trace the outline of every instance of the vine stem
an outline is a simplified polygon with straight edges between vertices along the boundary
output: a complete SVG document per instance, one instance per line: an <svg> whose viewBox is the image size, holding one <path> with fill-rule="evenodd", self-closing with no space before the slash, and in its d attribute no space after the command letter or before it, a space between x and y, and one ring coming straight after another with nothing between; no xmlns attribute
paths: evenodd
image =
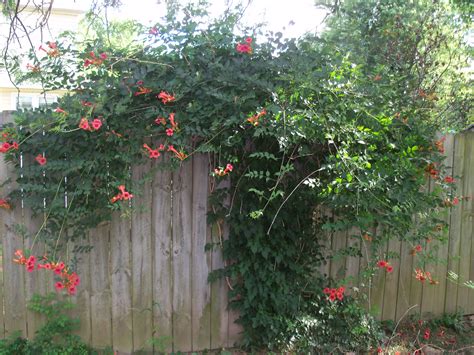
<svg viewBox="0 0 474 355"><path fill-rule="evenodd" d="M397 322L395 327L392 333L392 335L387 344L388 345L390 344L391 340L395 337L395 333L398 328L399 325L403 319L404 318L405 318L410 311L415 308L418 307L418 304L415 304L407 309Z"/></svg>
<svg viewBox="0 0 474 355"><path fill-rule="evenodd" d="M114 66L120 62L125 61L131 61L139 63L152 64L161 66L165 66L174 69L174 67L168 64L151 61L145 60L141 60L130 57L121 57L123 58L118 58L114 63L110 64L110 66L111 70Z"/></svg>
<svg viewBox="0 0 474 355"><path fill-rule="evenodd" d="M76 196L77 190L76 190L68 206L65 217L64 218L59 232L58 235L53 253L53 260L54 260L59 242L62 232L68 216L70 210L72 206L74 200ZM85 172L85 168L84 170L81 174L80 179L81 179ZM92 169L92 165L91 165L87 173L89 174L91 169Z"/></svg>
<svg viewBox="0 0 474 355"><path fill-rule="evenodd" d="M51 122L51 123L44 125L40 128L31 133L30 135L26 137L21 141L18 143L20 146L26 141L31 138L38 133L44 131L45 127L47 127L55 123L56 122Z"/></svg>
<svg viewBox="0 0 474 355"><path fill-rule="evenodd" d="M262 212L264 212L272 200L272 196L274 192L283 178L283 173L282 173L286 155L286 150L283 151L283 155L282 157L279 171L279 175L275 183L274 187L269 190L272 191L272 192L262 210ZM286 112L285 107L281 106L283 119L284 129L285 134L284 138L288 138L286 136ZM291 155L295 152L297 148L296 149L296 146Z"/></svg>
<svg viewBox="0 0 474 355"><path fill-rule="evenodd" d="M47 215L39 229L36 234L34 238L32 243L31 250L33 250L37 238L45 226L48 219L52 211L53 206L51 206ZM60 190L60 188L64 179L64 177L63 177L58 185L53 201L56 200Z"/></svg>
<svg viewBox="0 0 474 355"><path fill-rule="evenodd" d="M321 171L325 169L323 167L312 172L302 179L295 187L285 199L279 207L275 214L271 223L267 231L267 235L269 235L272 228L279 213L283 207L289 199L300 186L310 177L316 173Z"/></svg>

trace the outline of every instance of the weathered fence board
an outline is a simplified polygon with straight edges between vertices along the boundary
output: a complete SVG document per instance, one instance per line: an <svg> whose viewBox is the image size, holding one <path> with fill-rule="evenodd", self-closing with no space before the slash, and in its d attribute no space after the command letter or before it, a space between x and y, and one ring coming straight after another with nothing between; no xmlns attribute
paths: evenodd
<svg viewBox="0 0 474 355"><path fill-rule="evenodd" d="M211 285L211 348L222 348L228 346L228 328L229 320L228 305L227 280L221 279L219 281L215 282ZM208 228L208 232L214 246L212 253L212 271L222 269L225 265L222 255L222 242L228 237L227 230L224 230L222 223L218 222L212 228ZM218 186L213 185L212 189L228 187L227 180Z"/></svg>
<svg viewBox="0 0 474 355"><path fill-rule="evenodd" d="M372 279L371 290L370 289L371 294L370 303L370 309L377 319L381 320L383 308L384 295L386 276L387 272L383 269L379 269L378 271ZM375 238L379 233L382 233L382 228L383 227L379 226L372 232ZM382 259L386 259L386 248L385 254L376 256L378 260ZM386 261L391 261L390 259Z"/></svg>
<svg viewBox="0 0 474 355"><path fill-rule="evenodd" d="M132 299L131 256L130 231L130 220L121 216L118 212L115 212L112 217L110 236L111 270L112 310L112 343L115 348L126 353L131 353L133 349Z"/></svg>
<svg viewBox="0 0 474 355"><path fill-rule="evenodd" d="M207 214L208 206L207 199L209 186L208 185L209 173L210 169L208 155L195 155L193 159L192 184L193 182L192 208L192 266L191 278L192 288L192 328L193 350L201 350L210 347L211 331L210 327L211 321L211 294L210 285L207 281L209 273L211 270L211 258L210 253L205 252L206 244L210 243L207 233Z"/></svg>
<svg viewBox="0 0 474 355"><path fill-rule="evenodd" d="M393 267L393 271L390 273L387 272L385 276L385 286L383 300L383 305L381 315L381 319L395 319L396 314L397 298L397 285L399 284L400 258L389 259L390 265ZM397 240L390 240L388 246L388 252L393 254L400 255L401 242Z"/></svg>
<svg viewBox="0 0 474 355"><path fill-rule="evenodd" d="M173 290L172 286L173 278L172 259L171 216L172 201L171 198L171 172L165 170L156 172L153 181L152 229L153 243L153 291L153 337L160 342L154 345L154 349L168 352L172 352L173 319L172 321L173 307Z"/></svg>
<svg viewBox="0 0 474 355"><path fill-rule="evenodd" d="M112 293L110 279L111 274L109 253L110 249L109 241L110 225L107 223L103 223L89 232L89 240L93 247L90 253L90 266L91 276L90 280L91 318L90 322L91 332L91 345L96 348L100 349L112 345L112 322L111 301Z"/></svg>
<svg viewBox="0 0 474 355"><path fill-rule="evenodd" d="M0 208L0 300L3 308L4 293L4 282L5 260L3 257L4 243L4 239L7 232L8 222L10 219L10 211L4 208ZM4 198L9 192L7 185L2 185L9 177L7 170L6 163L4 160L3 156L0 155L0 198ZM5 322L4 311L2 308L2 312L0 312L0 337L3 338L5 337ZM6 116L5 112L0 113L0 125L6 122Z"/></svg>
<svg viewBox="0 0 474 355"><path fill-rule="evenodd" d="M463 176L465 186L464 195L468 197L468 199L464 199L462 208L465 214L464 221L465 229L462 230L466 240L470 240L471 246L470 250L471 250L469 258L470 264L467 265L469 271L465 274L467 279L474 280L474 175L473 171L474 161L474 138L473 140L474 132L468 140L469 150L466 150L466 160L464 164L470 167L470 171ZM466 311L474 314L474 289L469 289L467 297L468 301L466 305Z"/></svg>
<svg viewBox="0 0 474 355"><path fill-rule="evenodd" d="M461 216L460 227L460 249L459 278L462 280L468 280L470 277L470 271L474 256L471 251L473 236L474 213L472 200L474 189L474 182L472 170L474 163L474 139L469 139L464 135L464 142L463 169L461 177L462 187L458 193L463 196L470 196L468 199L462 198L458 207ZM458 296L457 307L465 311L469 311L469 304L471 304L469 297L470 293L468 287L460 287L458 290ZM471 308L470 312L474 311Z"/></svg>
<svg viewBox="0 0 474 355"><path fill-rule="evenodd" d="M434 306L434 301L435 292L431 292L434 285L430 282L426 282L421 284L422 289L421 293L421 297L420 306L421 313L426 313L426 310L431 310ZM420 244L422 247L424 252L432 253L434 248L438 248L439 244L433 245L433 243L422 243ZM431 263L432 264L427 264L423 265L423 269L428 272L435 276L434 269L435 265ZM429 192L433 192L436 187L436 183L431 179L430 179L428 184L428 188ZM435 227L433 225L433 230Z"/></svg>
<svg viewBox="0 0 474 355"><path fill-rule="evenodd" d="M91 277L96 275L91 273L90 258L91 257L90 253L85 252L78 255L77 270L78 275L80 275L81 284L77 288L77 293L74 300L77 306L73 310L73 314L79 318L79 327L77 334L88 343L91 343L92 339L91 326L90 321L92 316L91 311ZM51 280L45 284L50 285L52 284ZM85 241L87 244L88 240Z"/></svg>
<svg viewBox="0 0 474 355"><path fill-rule="evenodd" d="M349 256L346 260L346 277L348 281L350 286L355 286L357 281L360 268L360 258L355 256ZM348 232L347 238L347 246L356 250L360 251L362 246L361 245L361 234L359 230L355 228L351 228Z"/></svg>
<svg viewBox="0 0 474 355"><path fill-rule="evenodd" d="M134 186L136 191L142 191L134 197L133 202L136 212L132 215L131 224L131 232L132 240L131 244L132 262L132 287L133 343L134 349L150 351L154 349L151 342L153 335L153 295L152 290L153 286L152 239L152 193L151 182L146 178L143 186ZM132 181L142 181L150 170L150 163L132 168Z"/></svg>
<svg viewBox="0 0 474 355"><path fill-rule="evenodd" d="M184 162L179 170L173 173L172 218L173 258L173 344L174 350L188 351L192 351L192 323L191 319L192 313L191 275L192 245L192 159L189 159Z"/></svg>
<svg viewBox="0 0 474 355"><path fill-rule="evenodd" d="M13 262L15 250L24 249L24 241L22 236L15 232L15 226L23 221L23 211L20 205L16 204L11 211L6 211L1 208L1 224L4 225L2 249L3 253L3 277L4 293L3 304L5 331L6 337L16 331L20 331L22 335L27 336L27 331L26 305L25 296L25 272L24 268L19 267ZM6 195L9 188L13 188L16 183L14 179L13 168L2 159L0 162L0 174L3 174L0 184L10 178L12 179L12 183L4 187L2 192ZM3 113L1 124L10 122L11 116Z"/></svg>
<svg viewBox="0 0 474 355"><path fill-rule="evenodd" d="M431 306L431 311L435 314L440 314L444 312L444 308L446 296L446 291L447 278L443 275L447 275L448 269L447 263L438 263L434 268L433 274L437 275L439 283L438 289L442 292L431 292L433 295L433 302ZM453 176L454 146L454 135L447 135L444 144L446 155L445 167L444 171L446 175ZM438 246L437 256L441 259L446 258L449 246L448 243L444 243ZM447 208L443 213L442 218L443 222L449 223L450 212Z"/></svg>
<svg viewBox="0 0 474 355"><path fill-rule="evenodd" d="M399 281L397 287L396 312L396 318L394 319L399 319L405 315L405 314L412 305L410 302L410 289L411 283L413 276L412 257L410 254L410 246L406 243L402 243L400 250L400 259L399 263L400 267L398 271L399 275ZM419 311L419 308L414 308L413 312Z"/></svg>
<svg viewBox="0 0 474 355"><path fill-rule="evenodd" d="M459 268L460 264L459 260L461 244L461 209L458 207L451 208L450 215L449 244L449 249L448 253L449 257L448 264L448 269L459 275L460 270ZM465 135L459 135L455 137L454 144L453 176L456 178L456 188L459 192L462 188L462 177L464 174L464 149ZM446 289L446 294L450 297L446 300L445 311L448 312L455 312L457 308L458 291L459 289L458 285L448 282Z"/></svg>
<svg viewBox="0 0 474 355"><path fill-rule="evenodd" d="M330 267L330 276L334 278L334 279L338 279L343 278L346 272L345 258L337 254L338 251L346 247L347 237L347 231L340 231L333 233L331 238L332 242L331 247L334 258L331 262Z"/></svg>

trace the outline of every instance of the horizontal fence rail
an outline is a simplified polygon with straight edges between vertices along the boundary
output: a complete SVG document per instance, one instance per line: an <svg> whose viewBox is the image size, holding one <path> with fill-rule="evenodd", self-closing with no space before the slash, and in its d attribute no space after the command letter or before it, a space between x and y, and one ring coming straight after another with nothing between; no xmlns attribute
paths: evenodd
<svg viewBox="0 0 474 355"><path fill-rule="evenodd" d="M209 174L211 166L208 154L194 154L177 171L158 171L144 186L145 193L137 194L131 202L137 207L128 219L115 213L111 222L103 223L88 233L86 242L93 247L90 253L83 254L78 265L81 284L73 300L77 305L74 311L80 320L79 336L94 348L111 347L121 353L158 350L171 351L196 351L231 347L239 339L240 327L234 323L238 316L228 309L227 283L222 280L210 284L207 280L209 272L224 267L221 250L205 251L206 243L217 243L226 237L226 229L207 225L208 197L211 188ZM413 277L414 264L409 245L391 240L387 251L400 253L400 260L393 262L394 272L380 274L372 281L371 298L379 318L397 320L413 307L418 312L438 314L462 309L466 313L474 313L474 291L446 280L447 271L451 270L458 274L461 280L474 279L473 199L462 199L460 204L447 212L445 217L450 226L448 242L437 250L437 257L448 260L447 264L434 265L426 268L441 281L438 285L422 284ZM14 234L14 224L24 224L31 236L41 227L42 218L33 218L28 210L18 206L10 211L0 208L0 300L3 304L3 310L0 314L0 339L20 330L25 337L31 337L45 320L27 309L27 304L34 293L46 294L53 291L53 280L45 273L25 274L25 270L12 262L15 249L27 249L32 241ZM449 173L456 177L459 196L474 196L474 131L460 134L447 136L445 144ZM349 257L332 260L320 270L333 277L353 279L353 286L359 286L357 277L364 264L364 258ZM333 251L349 246L363 248L360 238L353 238L354 230L328 235L326 242ZM132 166L132 180L137 181L151 170L149 165ZM15 175L0 156L0 184ZM0 197L7 195L12 184L0 187ZM3 112L0 123L10 121L10 114Z"/></svg>

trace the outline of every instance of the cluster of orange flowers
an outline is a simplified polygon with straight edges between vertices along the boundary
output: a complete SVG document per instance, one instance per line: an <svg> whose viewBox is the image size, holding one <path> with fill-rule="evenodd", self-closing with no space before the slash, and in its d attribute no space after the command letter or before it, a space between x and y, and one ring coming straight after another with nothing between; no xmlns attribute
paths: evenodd
<svg viewBox="0 0 474 355"><path fill-rule="evenodd" d="M252 116L248 118L247 119L248 122L255 126L258 126L259 124L259 119L266 114L266 110L264 109L257 113L257 114Z"/></svg>
<svg viewBox="0 0 474 355"><path fill-rule="evenodd" d="M176 155L175 156L177 159L182 161L186 159L187 158L187 154L183 151L182 150L180 151L176 150L173 145L169 145L168 148L168 152L172 152Z"/></svg>
<svg viewBox="0 0 474 355"><path fill-rule="evenodd" d="M64 262L54 262L48 261L48 259L45 255L41 259L41 264L38 260L34 255L30 255L27 259L22 250L16 250L14 254L15 258L12 260L16 263L21 265L25 265L27 271L32 272L36 269L40 269L51 270L60 280L55 283L55 288L59 291L65 289L71 295L76 294L76 288L80 283L80 278L75 272L71 272L66 266Z"/></svg>
<svg viewBox="0 0 474 355"><path fill-rule="evenodd" d="M98 66L102 64L104 60L106 60L108 57L106 53L102 53L97 56L95 54L92 50L89 54L89 58L86 58L84 61L84 67L89 67L87 66L93 65Z"/></svg>
<svg viewBox="0 0 474 355"><path fill-rule="evenodd" d="M9 209L11 209L11 206L6 199L0 199L0 208Z"/></svg>
<svg viewBox="0 0 474 355"><path fill-rule="evenodd" d="M29 62L26 67L29 70L34 73L40 72L40 68L39 66L31 65Z"/></svg>
<svg viewBox="0 0 474 355"><path fill-rule="evenodd" d="M422 246L419 244L417 245L412 249L410 254L414 256L418 253L422 251Z"/></svg>
<svg viewBox="0 0 474 355"><path fill-rule="evenodd" d="M48 162L47 161L46 157L43 156L45 155L39 154L35 157L35 159L39 165L43 166L44 165Z"/></svg>
<svg viewBox="0 0 474 355"><path fill-rule="evenodd" d="M340 288L329 288L327 287L323 289L323 292L326 296L327 294L327 299L332 302L333 302L337 299L340 301L342 301L344 297L345 287L343 286L338 287Z"/></svg>
<svg viewBox="0 0 474 355"><path fill-rule="evenodd" d="M161 151L165 150L165 146L162 144L156 149L154 149L150 148L147 144L143 144L143 146L148 152L150 158L155 159L156 159L161 155L160 152Z"/></svg>
<svg viewBox="0 0 474 355"><path fill-rule="evenodd" d="M121 185L117 188L121 191L111 199L111 202L114 203L120 200L129 200L133 198L133 194L131 194L127 191L125 189L125 185Z"/></svg>
<svg viewBox="0 0 474 355"><path fill-rule="evenodd" d="M253 40L251 40L253 39L249 37L245 39L245 43L240 43L236 45L236 48L237 52L251 54L253 50L252 49L251 44Z"/></svg>
<svg viewBox="0 0 474 355"><path fill-rule="evenodd" d="M214 174L221 177L226 175L231 172L232 172L233 168L233 165L229 163L228 163L225 168L219 167L214 169Z"/></svg>
<svg viewBox="0 0 474 355"><path fill-rule="evenodd" d="M134 93L134 96L138 96L150 93L152 92L152 90L148 88L142 86L138 86L138 91Z"/></svg>
<svg viewBox="0 0 474 355"><path fill-rule="evenodd" d="M452 207L458 205L459 203L459 199L458 197L454 197L451 201L451 199L446 199L444 202L444 206L448 207Z"/></svg>
<svg viewBox="0 0 474 355"><path fill-rule="evenodd" d="M377 262L377 266L380 268L385 268L385 270L389 273L393 271L393 266L390 265L390 263L384 260L381 260Z"/></svg>
<svg viewBox="0 0 474 355"><path fill-rule="evenodd" d="M172 95L164 91L161 91L157 96L157 98L162 100L163 104L166 104L175 101L175 97Z"/></svg>
<svg viewBox="0 0 474 355"><path fill-rule="evenodd" d="M82 118L80 121L79 126L79 128L89 131L96 131L100 129L102 125L103 124L101 119L99 118L94 118L92 121L88 122L90 121L86 118Z"/></svg>
<svg viewBox="0 0 474 355"><path fill-rule="evenodd" d="M7 132L2 132L0 139L3 143L0 144L0 153L6 153L10 151L11 150L18 150L19 146L19 144L15 141L14 141L12 136Z"/></svg>
<svg viewBox="0 0 474 355"><path fill-rule="evenodd" d="M13 143L7 142L3 142L0 146L0 153L6 153L10 151L11 150L18 150L19 146L17 142L11 142Z"/></svg>
<svg viewBox="0 0 474 355"><path fill-rule="evenodd" d="M48 56L52 57L56 57L60 55L60 52L57 46L57 43L55 42L47 42L48 48L49 49L45 49L42 45L39 47L39 50L44 51ZM37 67L32 67L35 68Z"/></svg>
<svg viewBox="0 0 474 355"><path fill-rule="evenodd" d="M442 137L442 138L438 140L434 143L437 150L442 154L446 153L445 152L444 143L446 139L446 137Z"/></svg>
<svg viewBox="0 0 474 355"><path fill-rule="evenodd" d="M170 127L165 130L167 136L171 137L172 136L173 136L175 131L178 131L178 125L176 121L175 120L175 115L174 113L170 113L168 118L169 124L170 122ZM167 122L166 118L160 116L155 119L155 123L159 125L160 124L164 126L166 126Z"/></svg>
<svg viewBox="0 0 474 355"><path fill-rule="evenodd" d="M424 283L425 280L429 280L430 284L435 284L433 285L439 284L439 281L432 279L431 273L427 271L424 271L420 269L416 269L415 272L415 278L423 283Z"/></svg>

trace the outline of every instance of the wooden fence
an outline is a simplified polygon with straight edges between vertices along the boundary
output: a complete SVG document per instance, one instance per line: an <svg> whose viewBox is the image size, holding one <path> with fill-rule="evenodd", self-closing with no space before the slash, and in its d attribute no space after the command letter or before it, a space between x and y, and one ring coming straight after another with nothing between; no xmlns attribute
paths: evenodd
<svg viewBox="0 0 474 355"><path fill-rule="evenodd" d="M365 263L365 257L335 258L320 270L338 279L345 278L353 281L349 283L364 292L370 294L370 308L380 320L397 320L409 313L415 313L439 315L445 312L450 313L460 311L466 314L474 314L474 290L448 280L448 271L452 271L458 275L460 281L474 280L474 207L473 203L474 193L474 131L467 131L456 135L447 135L444 143L447 169L446 174L454 176L456 180L456 196L465 196L458 205L446 210L444 218L449 225L448 241L444 244L438 243L428 246L439 259L448 261L434 265L426 265L425 270L430 272L439 284L422 283L413 276L416 264L411 252L413 246L397 241L390 241L386 252L398 254L401 258L390 260L394 270L392 273L380 272L372 279L370 285L361 285L358 276ZM348 246L359 248L364 256L366 255L365 242L355 230L329 235L326 242L333 252Z"/></svg>
<svg viewBox="0 0 474 355"><path fill-rule="evenodd" d="M105 223L90 232L88 236L92 251L86 254L78 265L81 284L73 301L78 304L75 311L80 320L79 335L95 348L111 347L121 353L129 353L144 350L153 350L153 339L156 351L164 345L165 351L190 351L231 347L236 342L240 329L234 322L236 315L227 309L227 284L222 281L211 284L207 281L209 272L223 267L222 253L218 248L213 252L205 252L205 245L211 241L218 242L220 237L217 228L207 227L207 220L210 162L207 155L201 154L186 160L177 172L159 171L144 187L145 194L135 196L133 201L138 210L129 218L123 218L118 214L114 215L111 223ZM0 278L0 298L3 302L3 312L0 311L0 339L19 329L24 336L31 337L43 321L41 317L27 309L26 305L33 293L53 292L53 279L40 272L28 273L12 261L15 249L27 249L31 242L30 238L21 239L15 232L13 226L19 223L27 227L30 235L34 235L43 222L32 218L28 210L19 206L11 211L0 209L0 235L3 253L2 274ZM13 175L0 156L0 184ZM138 180L148 169L147 165L132 168L132 180ZM10 184L0 188L0 196L6 196ZM9 115L3 115L4 120L8 120Z"/></svg>
<svg viewBox="0 0 474 355"><path fill-rule="evenodd" d="M209 173L211 166L207 155L196 155L185 161L179 171L171 172L165 171L157 172L145 186L146 193L133 199L138 209L129 219L115 214L111 223L104 223L89 233L88 240L93 247L92 251L84 256L78 271L82 279L77 295L73 299L78 305L75 311L80 319L79 335L95 348L111 347L121 353L158 350L163 343L165 351L195 351L230 347L238 340L240 328L233 322L238 316L227 309L227 286L223 280L212 284L207 283L208 272L224 266L221 250L205 252L206 243L219 241L220 235L215 227L207 226L208 194L210 187ZM400 253L401 260L393 263L395 272L381 275L373 280L371 298L382 319L399 319L412 305L419 304L418 311L438 313L455 311L459 306L467 313L474 313L474 291L447 281L445 276L448 270L458 273L461 279L474 279L473 202L465 199L445 216L450 224L449 243L438 249L438 255L449 259L448 265L439 265L430 270L440 281L439 285L423 285L413 278L413 257L409 255L410 247L398 242L391 242L388 250ZM32 241L28 238L20 238L12 227L19 222L27 227L30 235L34 235L43 221L32 218L29 211L20 206L11 211L0 209L1 274L0 281L0 303L3 299L3 312L0 311L0 339L19 329L25 336L32 337L44 320L25 306L33 293L53 291L53 281L44 273L26 274L25 270L12 262L14 250L28 248ZM474 196L474 132L448 136L445 146L452 175L457 177L459 195ZM365 260L353 257L331 261L323 271L333 276L357 276ZM363 246L346 232L331 236L328 242L333 250L349 245ZM0 156L0 184L12 175ZM148 171L149 166L139 166L131 169L135 181ZM7 195L10 184L0 188L0 197ZM3 114L3 122L10 116Z"/></svg>

